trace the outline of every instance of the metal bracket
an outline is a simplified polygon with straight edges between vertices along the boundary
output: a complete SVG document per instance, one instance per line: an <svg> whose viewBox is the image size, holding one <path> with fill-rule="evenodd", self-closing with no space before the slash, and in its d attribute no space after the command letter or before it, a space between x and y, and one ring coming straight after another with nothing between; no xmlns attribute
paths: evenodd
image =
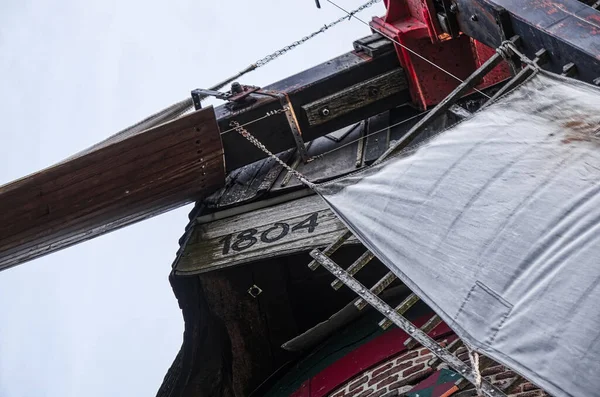
<svg viewBox="0 0 600 397"><path fill-rule="evenodd" d="M260 91L260 87L242 85L237 82L232 83L230 91L223 93L218 91L207 89L196 89L191 92L192 99L196 110L202 109L201 100L209 96L212 96L218 99L228 101L228 107L232 110L247 106L257 101L255 98L250 97L250 94Z"/></svg>
<svg viewBox="0 0 600 397"><path fill-rule="evenodd" d="M313 259L324 267L361 297L365 301L385 316L423 346L427 348L437 357L446 363L472 384L476 384L476 380L471 368L464 363L424 332L418 328L403 316L398 313L374 293L372 292L359 282L326 255L317 249L310 252L310 254ZM501 397L506 396L501 390L494 386L486 380L481 380L481 389L484 395L490 397Z"/></svg>
<svg viewBox="0 0 600 397"><path fill-rule="evenodd" d="M354 49L358 52L362 52L366 54L371 57L374 57L384 53L394 51L394 47L393 43L389 39L384 37L378 33L373 34L362 38L358 40L354 41L353 45Z"/></svg>
<svg viewBox="0 0 600 397"><path fill-rule="evenodd" d="M288 95L284 93L278 93L277 95L279 98L291 131L298 150L298 153L303 162L307 162L309 158L307 149L302 137L301 129L298 123L297 118L290 100Z"/></svg>

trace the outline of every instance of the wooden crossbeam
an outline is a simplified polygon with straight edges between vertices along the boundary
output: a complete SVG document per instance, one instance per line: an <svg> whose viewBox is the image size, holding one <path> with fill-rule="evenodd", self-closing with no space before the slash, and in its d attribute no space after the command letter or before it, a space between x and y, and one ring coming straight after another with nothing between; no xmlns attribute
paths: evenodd
<svg viewBox="0 0 600 397"><path fill-rule="evenodd" d="M166 211L201 198L213 192L225 183L225 171L220 134L213 109L207 108L171 122L147 130L114 137L54 166L0 187L0 208L11 209L0 213L0 270L8 268Z"/></svg>
<svg viewBox="0 0 600 397"><path fill-rule="evenodd" d="M412 293L402 301L394 310L398 315L403 315L413 306L421 299L413 293ZM380 321L378 325L385 330L390 327L394 323L387 317Z"/></svg>
<svg viewBox="0 0 600 397"><path fill-rule="evenodd" d="M380 295L392 282L396 280L397 277L392 272L388 272L385 276L376 283L370 290L374 295ZM355 302L355 306L360 310L361 310L369 304L363 299L361 298Z"/></svg>
<svg viewBox="0 0 600 397"><path fill-rule="evenodd" d="M427 334L440 324L442 323L442 319L437 315L434 315L420 328L422 332L426 333ZM408 338L404 343L404 344L409 350L413 348L419 344L420 343L413 338Z"/></svg>
<svg viewBox="0 0 600 397"><path fill-rule="evenodd" d="M354 275L370 262L374 258L374 254L368 250L363 254L346 270L349 274ZM339 290L343 285L343 284L339 279L335 279L331 284L331 285L335 290Z"/></svg>

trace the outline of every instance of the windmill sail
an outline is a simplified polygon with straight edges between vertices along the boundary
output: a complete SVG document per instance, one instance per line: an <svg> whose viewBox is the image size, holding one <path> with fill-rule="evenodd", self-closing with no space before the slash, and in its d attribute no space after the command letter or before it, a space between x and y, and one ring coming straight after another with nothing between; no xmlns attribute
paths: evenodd
<svg viewBox="0 0 600 397"><path fill-rule="evenodd" d="M597 308L600 297L600 232L600 88L540 71L533 78L488 108L423 144L398 155L376 166L319 186L318 190L333 210L366 246L450 325L463 340L476 347L487 356L514 369L555 396L597 396L600 368L600 313Z"/></svg>

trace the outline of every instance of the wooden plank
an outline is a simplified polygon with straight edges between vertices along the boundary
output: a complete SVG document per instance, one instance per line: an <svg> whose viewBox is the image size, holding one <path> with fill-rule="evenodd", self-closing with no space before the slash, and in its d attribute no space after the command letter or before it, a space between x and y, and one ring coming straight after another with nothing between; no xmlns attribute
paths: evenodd
<svg viewBox="0 0 600 397"><path fill-rule="evenodd" d="M322 124L351 112L358 108L364 107L379 100L398 94L407 88L407 83L403 70L398 69L383 74L362 82L336 93L307 104L302 106L305 112L310 126L314 126Z"/></svg>
<svg viewBox="0 0 600 397"><path fill-rule="evenodd" d="M225 176L220 134L212 108L207 108L163 125L113 141L109 144L96 145L94 150L83 152L54 166L4 186L0 187L0 207L12 209L0 214L0 269L4 269L83 241L203 197L224 185Z"/></svg>
<svg viewBox="0 0 600 397"><path fill-rule="evenodd" d="M196 274L268 258L306 251L312 248L327 246L347 229L331 211L320 197L314 195L292 201L196 226L192 236L175 267L176 274ZM357 239L351 238L347 243L357 243Z"/></svg>
<svg viewBox="0 0 600 397"><path fill-rule="evenodd" d="M370 165L385 152L388 147L390 138L390 129L388 128L390 124L390 112L388 111L372 117L368 121L367 136L365 144L365 151L363 161L365 165Z"/></svg>

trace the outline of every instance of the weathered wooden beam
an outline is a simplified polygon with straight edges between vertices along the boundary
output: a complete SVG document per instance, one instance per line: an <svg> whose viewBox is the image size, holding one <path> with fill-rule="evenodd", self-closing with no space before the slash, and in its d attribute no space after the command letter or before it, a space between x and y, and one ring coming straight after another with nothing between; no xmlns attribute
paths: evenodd
<svg viewBox="0 0 600 397"><path fill-rule="evenodd" d="M306 113L308 120L310 126L322 124L380 100L405 91L408 87L405 75L402 69L398 68L355 85L305 105L301 107Z"/></svg>
<svg viewBox="0 0 600 397"><path fill-rule="evenodd" d="M334 215L323 200L317 194L203 224L197 224L191 237L182 254L175 265L175 272L179 275L197 274L246 263L304 251L312 248L323 247L334 241L346 229L342 222ZM357 243L357 239L351 238L343 243Z"/></svg>
<svg viewBox="0 0 600 397"><path fill-rule="evenodd" d="M148 130L125 135L98 145L60 163L34 174L0 187L0 208L8 209L0 214L0 270L10 267L75 244L201 198L222 186L225 178L221 139L213 108L208 108Z"/></svg>
<svg viewBox="0 0 600 397"><path fill-rule="evenodd" d="M408 102L410 97L407 89L403 70L394 51L371 57L361 52L352 51L265 87L263 91L273 96L252 94L256 100L251 105L239 108L223 105L215 108L224 146L226 168L228 172L266 157L264 153L240 136L230 125L233 120L242 124L253 122L245 127L249 132L268 147L275 154L297 146L285 113L262 119L265 114L282 108L277 94L287 95L293 108L303 140L307 142L385 111ZM326 108L327 112L319 113Z"/></svg>

